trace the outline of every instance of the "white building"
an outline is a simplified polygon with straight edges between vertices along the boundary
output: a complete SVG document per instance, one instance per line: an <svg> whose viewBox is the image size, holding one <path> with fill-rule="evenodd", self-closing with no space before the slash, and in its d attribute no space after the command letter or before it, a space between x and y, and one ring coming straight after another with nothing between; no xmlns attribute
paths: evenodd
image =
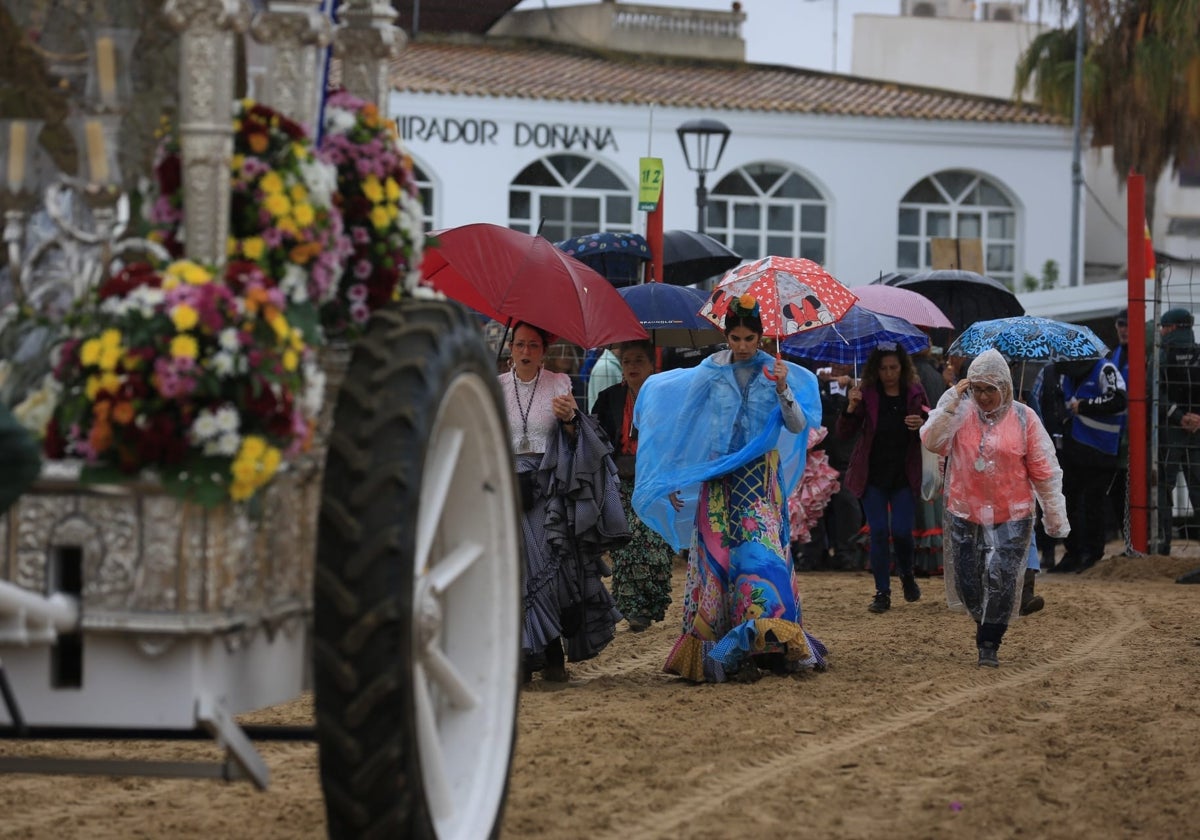
<svg viewBox="0 0 1200 840"><path fill-rule="evenodd" d="M661 157L666 175L665 228L696 227L695 174L687 170L674 129L688 119L720 119L733 130L724 155L707 181L710 198L706 229L748 258L774 253L804 255L824 264L847 285L860 285L890 271L914 272L929 265L929 240L938 236L977 236L983 240L988 273L1019 285L1026 273L1038 273L1048 259L1065 266L1068 256L1070 127L1036 109L1009 101L785 67L595 51L524 40L460 38L411 42L396 64L392 111L428 187L431 226L443 228L482 220L542 233L553 240L604 229L642 231L644 215L636 211L639 159ZM679 33L692 27L704 37L738 29L724 25L741 12L702 12L602 2L625 17L622 26Z"/></svg>

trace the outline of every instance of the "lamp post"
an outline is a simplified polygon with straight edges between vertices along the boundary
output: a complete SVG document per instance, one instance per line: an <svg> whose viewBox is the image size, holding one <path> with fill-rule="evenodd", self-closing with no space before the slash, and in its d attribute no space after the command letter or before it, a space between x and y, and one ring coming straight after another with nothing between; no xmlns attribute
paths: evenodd
<svg viewBox="0 0 1200 840"><path fill-rule="evenodd" d="M705 233L705 215L708 197L705 181L706 173L716 170L731 132L730 128L719 120L705 118L685 122L676 129L682 147L687 167L698 174L698 185L696 193L697 212L697 232Z"/></svg>

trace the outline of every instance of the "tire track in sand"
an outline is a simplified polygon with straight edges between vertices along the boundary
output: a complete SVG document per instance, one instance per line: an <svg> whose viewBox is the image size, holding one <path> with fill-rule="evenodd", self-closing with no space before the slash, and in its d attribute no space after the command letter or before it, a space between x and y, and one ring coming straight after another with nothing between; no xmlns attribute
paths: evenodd
<svg viewBox="0 0 1200 840"><path fill-rule="evenodd" d="M1096 594L1112 617L1100 629L1054 656L1037 663L1003 666L999 673L991 672L973 678L969 684L945 690L917 700L914 706L843 733L820 745L800 744L725 767L719 778L691 789L670 806L633 822L594 835L596 839L630 837L674 837L699 816L722 808L724 802L753 792L757 787L802 768L824 762L838 754L859 750L872 742L890 737L898 731L921 724L956 707L997 691L1015 689L1069 667L1078 670L1080 662L1087 661L1093 678L1085 681L1094 684L1110 664L1121 657L1120 642L1146 625L1146 619L1136 605L1121 601L1114 594L1097 590Z"/></svg>

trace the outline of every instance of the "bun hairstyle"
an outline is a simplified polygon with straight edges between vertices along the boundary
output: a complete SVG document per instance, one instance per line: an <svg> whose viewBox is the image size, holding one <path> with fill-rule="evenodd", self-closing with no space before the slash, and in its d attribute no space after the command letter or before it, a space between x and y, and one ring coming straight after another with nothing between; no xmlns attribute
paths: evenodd
<svg viewBox="0 0 1200 840"><path fill-rule="evenodd" d="M759 303L752 294L744 294L731 300L724 319L724 332L726 336L734 329L738 327L744 327L757 335L762 336L763 330Z"/></svg>

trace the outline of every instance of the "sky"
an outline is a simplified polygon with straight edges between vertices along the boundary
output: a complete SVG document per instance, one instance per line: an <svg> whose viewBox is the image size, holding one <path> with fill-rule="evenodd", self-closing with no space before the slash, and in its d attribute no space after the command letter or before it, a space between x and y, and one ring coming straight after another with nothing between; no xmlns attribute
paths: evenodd
<svg viewBox="0 0 1200 840"><path fill-rule="evenodd" d="M743 29L748 61L755 63L782 64L824 71L834 70L834 18L836 12L836 72L850 73L853 36L853 18L855 14L899 15L901 0L741 0L743 11L747 16ZM733 0L643 0L645 5L700 9L731 10ZM524 0L516 8L521 11L547 6L579 5L593 0ZM1033 0L1031 5L1035 8L1055 5L1047 0Z"/></svg>

